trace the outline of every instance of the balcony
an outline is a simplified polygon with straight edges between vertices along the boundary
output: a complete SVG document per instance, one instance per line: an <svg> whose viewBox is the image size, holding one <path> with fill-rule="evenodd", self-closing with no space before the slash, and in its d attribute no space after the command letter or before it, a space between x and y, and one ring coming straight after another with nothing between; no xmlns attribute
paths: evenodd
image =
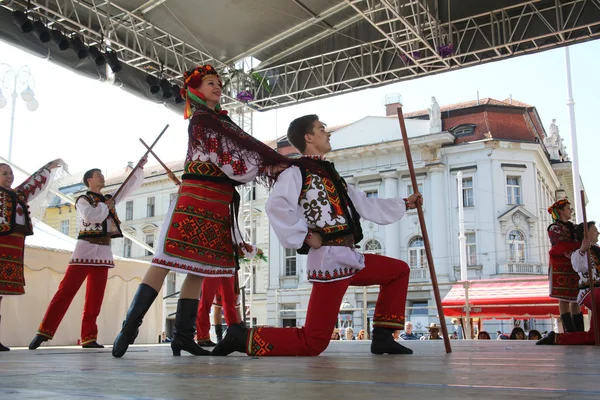
<svg viewBox="0 0 600 400"><path fill-rule="evenodd" d="M412 282L416 282L429 281L429 273L428 268L411 268L410 275L410 281Z"/></svg>
<svg viewBox="0 0 600 400"><path fill-rule="evenodd" d="M467 280L477 280L482 278L483 265L468 265L467 268ZM454 277L456 281L460 281L461 279L461 275L460 266L453 266L454 272Z"/></svg>
<svg viewBox="0 0 600 400"><path fill-rule="evenodd" d="M544 275L547 273L546 268L540 264L534 263L508 261L504 263L497 266L498 271L496 272L499 274L522 275Z"/></svg>
<svg viewBox="0 0 600 400"><path fill-rule="evenodd" d="M285 289L290 289L297 288L299 283L299 276L297 275L294 275L290 276L280 276L279 278L280 288Z"/></svg>

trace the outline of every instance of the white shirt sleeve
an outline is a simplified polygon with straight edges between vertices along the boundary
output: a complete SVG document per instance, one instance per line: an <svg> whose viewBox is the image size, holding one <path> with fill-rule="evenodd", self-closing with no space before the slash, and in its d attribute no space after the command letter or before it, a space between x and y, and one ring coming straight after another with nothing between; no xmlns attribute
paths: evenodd
<svg viewBox="0 0 600 400"><path fill-rule="evenodd" d="M299 198L302 187L302 176L299 168L293 166L282 172L269 196L266 206L266 211L271 225L282 246L286 248L295 249L301 248L308 232L308 226L298 205Z"/></svg>
<svg viewBox="0 0 600 400"><path fill-rule="evenodd" d="M123 188L119 193L114 199L115 205L125 199L141 186L144 180L144 172L143 168L137 168L133 174L133 176L127 182L123 187Z"/></svg>
<svg viewBox="0 0 600 400"><path fill-rule="evenodd" d="M87 199L84 197L80 197L77 201L76 205L77 211L81 219L86 222L91 223L102 223L107 217L109 213L109 210L107 205L103 203L98 203L96 207L91 206Z"/></svg>
<svg viewBox="0 0 600 400"><path fill-rule="evenodd" d="M572 252L571 256L571 260L572 266L575 271L579 273L584 273L588 271L588 253L586 252L582 255L579 250L576 250Z"/></svg>
<svg viewBox="0 0 600 400"><path fill-rule="evenodd" d="M385 225L393 223L402 218L406 213L406 206L403 199L395 198L388 198L384 199L372 197L368 198L365 193L350 186L348 186L348 194L361 218L374 222L381 225Z"/></svg>

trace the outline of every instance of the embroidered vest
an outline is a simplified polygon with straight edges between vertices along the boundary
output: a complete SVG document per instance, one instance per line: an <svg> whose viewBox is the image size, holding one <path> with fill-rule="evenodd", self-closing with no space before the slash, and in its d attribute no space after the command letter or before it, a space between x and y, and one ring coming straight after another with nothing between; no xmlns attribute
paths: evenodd
<svg viewBox="0 0 600 400"><path fill-rule="evenodd" d="M120 227L120 221L114 208L109 208L109 214L105 220L101 223L92 223L81 219L79 222L79 230L78 239L93 238L104 237L108 236L112 238L116 238L123 237ZM81 198L85 198L92 207L97 207L98 203L103 203L112 197L109 195L104 196L104 195L89 191L85 194L77 198L76 203ZM108 232L108 218L112 218L115 230Z"/></svg>
<svg viewBox="0 0 600 400"><path fill-rule="evenodd" d="M25 228L26 230L25 235L33 235L33 228L26 201L24 195L18 191L10 190L0 187L0 236L11 234L15 229L16 225L16 216L19 211L24 212L25 224Z"/></svg>
<svg viewBox="0 0 600 400"><path fill-rule="evenodd" d="M303 211L304 217L310 230L319 233L325 242L344 236L353 235L355 244L363 239L362 229L360 225L360 217L356 211L347 193L347 184L339 175L331 163L323 161L328 168L331 178L314 173L300 168L302 175L303 184L298 202ZM301 254L307 254L310 248L305 242L302 248L296 251Z"/></svg>

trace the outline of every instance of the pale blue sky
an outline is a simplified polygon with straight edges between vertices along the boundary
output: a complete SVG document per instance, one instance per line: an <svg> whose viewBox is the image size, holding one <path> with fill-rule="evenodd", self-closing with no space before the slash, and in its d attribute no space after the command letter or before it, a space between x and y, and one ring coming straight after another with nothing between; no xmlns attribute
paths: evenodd
<svg viewBox="0 0 600 400"><path fill-rule="evenodd" d="M29 65L36 82L34 90L41 107L35 112L29 112L21 98L17 100L13 145L12 161L31 172L47 161L60 157L68 163L71 173L98 166L109 173L140 157L144 150L138 139L152 140L168 122L171 126L155 150L164 161L182 159L186 153L187 124L182 117L158 105L140 99L116 87L83 77L0 41L0 63L8 63L16 69L22 65ZM290 121L301 114L315 113L329 125L349 123L369 115L384 115L383 98L390 93L400 93L403 99L405 113L429 107L430 96L435 96L440 105L475 100L478 90L480 98L490 97L501 100L509 97L536 106L546 130L554 117L571 155L564 54L564 48L539 53L357 92L262 113L254 113L254 135L263 140L273 139L284 134ZM600 80L596 69L600 62L600 40L571 46L571 62L579 147L580 171L589 196L588 215L590 219L600 219L600 188L594 184L600 140L594 139L598 132L596 101L600 93ZM10 104L0 111L0 155L7 157L10 125Z"/></svg>

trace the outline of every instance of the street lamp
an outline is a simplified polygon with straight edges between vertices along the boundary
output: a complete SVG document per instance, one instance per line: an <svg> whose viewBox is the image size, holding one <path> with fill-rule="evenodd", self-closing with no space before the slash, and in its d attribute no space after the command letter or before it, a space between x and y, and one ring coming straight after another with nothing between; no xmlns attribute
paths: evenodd
<svg viewBox="0 0 600 400"><path fill-rule="evenodd" d="M32 112L38 110L39 104L32 89L35 85L35 82L28 66L22 66L17 71L10 65L3 63L0 66L0 109L4 108L9 103L3 93L11 93L12 97L11 125L10 130L8 154L8 160L11 161L15 111L16 101L20 91L22 99L26 102L27 109Z"/></svg>

